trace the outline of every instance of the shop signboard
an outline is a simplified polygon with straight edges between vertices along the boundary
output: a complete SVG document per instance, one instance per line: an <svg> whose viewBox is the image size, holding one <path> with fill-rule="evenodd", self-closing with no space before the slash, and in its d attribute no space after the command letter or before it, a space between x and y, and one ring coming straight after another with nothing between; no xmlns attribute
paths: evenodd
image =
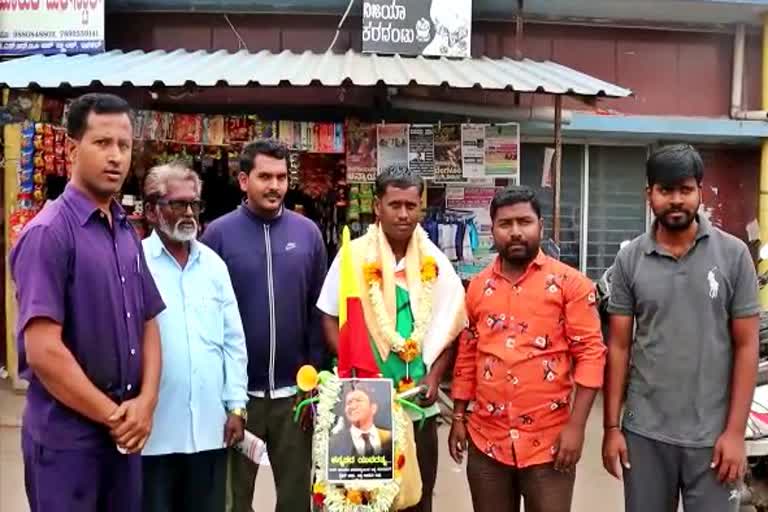
<svg viewBox="0 0 768 512"><path fill-rule="evenodd" d="M362 33L363 51L369 53L432 56L467 58L471 55L472 0L363 0Z"/></svg>
<svg viewBox="0 0 768 512"><path fill-rule="evenodd" d="M104 8L105 0L0 0L0 56L19 56L35 54L74 54L103 52L105 35Z"/></svg>

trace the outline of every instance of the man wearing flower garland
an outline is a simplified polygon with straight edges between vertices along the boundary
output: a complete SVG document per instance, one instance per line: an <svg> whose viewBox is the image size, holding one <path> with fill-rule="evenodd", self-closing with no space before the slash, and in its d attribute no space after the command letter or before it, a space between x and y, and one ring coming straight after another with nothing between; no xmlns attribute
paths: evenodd
<svg viewBox="0 0 768 512"><path fill-rule="evenodd" d="M411 512L430 512L432 508L432 495L436 479L438 449L436 416L440 413L436 403L439 383L451 362L451 345L462 329L465 319L463 286L448 259L429 239L418 223L421 217L421 197L424 191L424 181L405 167L389 167L377 177L374 209L378 220L365 235L350 244L354 274L360 289L360 302L368 339L349 339L339 344L339 292L342 279L340 256L334 260L318 300L318 308L325 313L324 330L331 350L339 355L339 372L342 377L383 377L391 379L399 392L419 384L425 385L427 390L420 399L420 405L426 408L428 418L422 429L415 427L415 441L422 484L422 501L407 510Z"/></svg>

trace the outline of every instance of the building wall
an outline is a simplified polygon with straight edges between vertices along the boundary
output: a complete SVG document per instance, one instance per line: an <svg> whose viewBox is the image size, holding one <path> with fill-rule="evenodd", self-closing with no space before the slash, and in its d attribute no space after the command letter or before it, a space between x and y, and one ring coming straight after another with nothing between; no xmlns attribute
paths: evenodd
<svg viewBox="0 0 768 512"><path fill-rule="evenodd" d="M666 32L655 30L596 28L549 25L529 25L525 33L525 55L538 59L549 59L630 89L634 92L634 97L606 102L608 108L627 114L669 115L723 117L729 116L731 87L733 36L729 34L680 32ZM745 98L750 109L759 109L760 65L760 44L758 36L751 36L749 40L746 62ZM486 46L485 52L493 54L493 48Z"/></svg>
<svg viewBox="0 0 768 512"><path fill-rule="evenodd" d="M601 107L628 114L640 114L725 117L729 114L733 36L721 33L667 32L656 30L572 26L548 24L526 24L524 31L524 56L535 59L549 59L634 90L634 97L600 102ZM223 15L207 14L113 14L107 18L108 48L139 49L238 50L238 39ZM230 15L230 19L250 51L268 50L274 52L285 50L323 52L332 40L338 21L337 17L322 16ZM497 58L515 56L514 23L478 22L473 28L473 55ZM751 33L746 54L745 108L759 109L761 64L759 36ZM335 50L361 49L360 18L349 18L341 32ZM588 108L572 100L567 106L571 108ZM535 98L536 104L548 104L550 98Z"/></svg>
<svg viewBox="0 0 768 512"><path fill-rule="evenodd" d="M705 165L704 193L703 203L715 225L740 238L747 240L746 225L756 219L758 207L760 152L757 148L702 148L701 152Z"/></svg>
<svg viewBox="0 0 768 512"><path fill-rule="evenodd" d="M549 59L634 90L634 97L620 100L600 100L596 107L619 114L727 117L729 113L733 36L721 33L667 32L659 30L569 26L549 24L525 24L523 55L533 59ZM111 14L107 19L108 49L136 49L239 50L238 38L223 15L205 14ZM757 207L757 180L760 159L757 150L721 147L704 151L708 173L704 200L716 223L741 238L745 238L745 225L754 218ZM229 19L250 51L325 51L333 37L339 18L326 16L233 15ZM477 22L473 28L473 55L497 58L515 56L514 24L506 22ZM761 65L759 35L749 34L746 57L745 108L759 109ZM360 18L349 18L335 45L335 51L361 50ZM441 97L473 102L489 100L513 103L514 95L503 93L494 95L475 91L440 90ZM524 104L546 105L551 103L551 97L533 95L522 98ZM566 108L591 110L595 106L568 99ZM612 251L619 240L610 240ZM594 263L596 272L603 263Z"/></svg>

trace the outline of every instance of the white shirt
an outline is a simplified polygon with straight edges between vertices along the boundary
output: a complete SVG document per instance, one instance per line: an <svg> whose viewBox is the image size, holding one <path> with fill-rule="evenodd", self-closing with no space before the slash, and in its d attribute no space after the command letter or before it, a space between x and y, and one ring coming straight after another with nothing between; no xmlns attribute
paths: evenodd
<svg viewBox="0 0 768 512"><path fill-rule="evenodd" d="M429 369L439 355L442 349L441 343L436 350L433 340L444 340L446 336L446 331L452 327L452 322L446 322L446 315L454 315L456 303L464 304L464 287L452 264L436 245L428 240L425 245L429 256L433 257L438 264L439 272L432 291L433 299L433 306L432 317L423 341L423 360ZM339 317L340 257L340 252L334 259L325 280L316 305L325 314L335 317ZM395 273L405 269L405 258L395 264ZM417 310L419 297L411 296L410 300L412 309ZM446 301L446 297L452 300Z"/></svg>
<svg viewBox="0 0 768 512"><path fill-rule="evenodd" d="M287 398L295 396L298 392L298 388L295 386L288 386L286 387L278 388L274 390L268 391L270 399L280 399ZM266 398L268 392L262 391L249 391L248 395L255 398Z"/></svg>
<svg viewBox="0 0 768 512"><path fill-rule="evenodd" d="M165 247L157 232L142 242L146 261L167 308L156 318L160 332L163 364L152 432L143 451L143 455L162 455L174 453L195 453L224 447L224 427L229 409L246 407L247 399L247 352L240 314L226 265L217 254L203 244L193 241L187 264L183 269Z"/></svg>
<svg viewBox="0 0 768 512"><path fill-rule="evenodd" d="M372 444L374 454L378 454L381 453L382 445L378 429L374 426L372 426L366 430L362 430L354 426L350 426L350 431L354 445L358 454L365 454L365 442L363 438L363 434L368 434L370 443Z"/></svg>

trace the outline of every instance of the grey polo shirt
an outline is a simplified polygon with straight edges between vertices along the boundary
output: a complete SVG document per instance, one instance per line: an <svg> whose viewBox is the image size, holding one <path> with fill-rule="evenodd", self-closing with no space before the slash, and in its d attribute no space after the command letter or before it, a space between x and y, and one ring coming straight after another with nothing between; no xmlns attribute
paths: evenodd
<svg viewBox="0 0 768 512"><path fill-rule="evenodd" d="M699 216L699 228L694 246L684 257L676 259L656 244L653 232L640 236L618 253L612 278L609 309L610 314L635 316L636 330L631 350L631 361L623 425L628 431L659 441L685 447L713 447L725 427L728 412L733 357L730 319L759 315L757 275L748 248L742 241L712 226L706 218Z"/></svg>

